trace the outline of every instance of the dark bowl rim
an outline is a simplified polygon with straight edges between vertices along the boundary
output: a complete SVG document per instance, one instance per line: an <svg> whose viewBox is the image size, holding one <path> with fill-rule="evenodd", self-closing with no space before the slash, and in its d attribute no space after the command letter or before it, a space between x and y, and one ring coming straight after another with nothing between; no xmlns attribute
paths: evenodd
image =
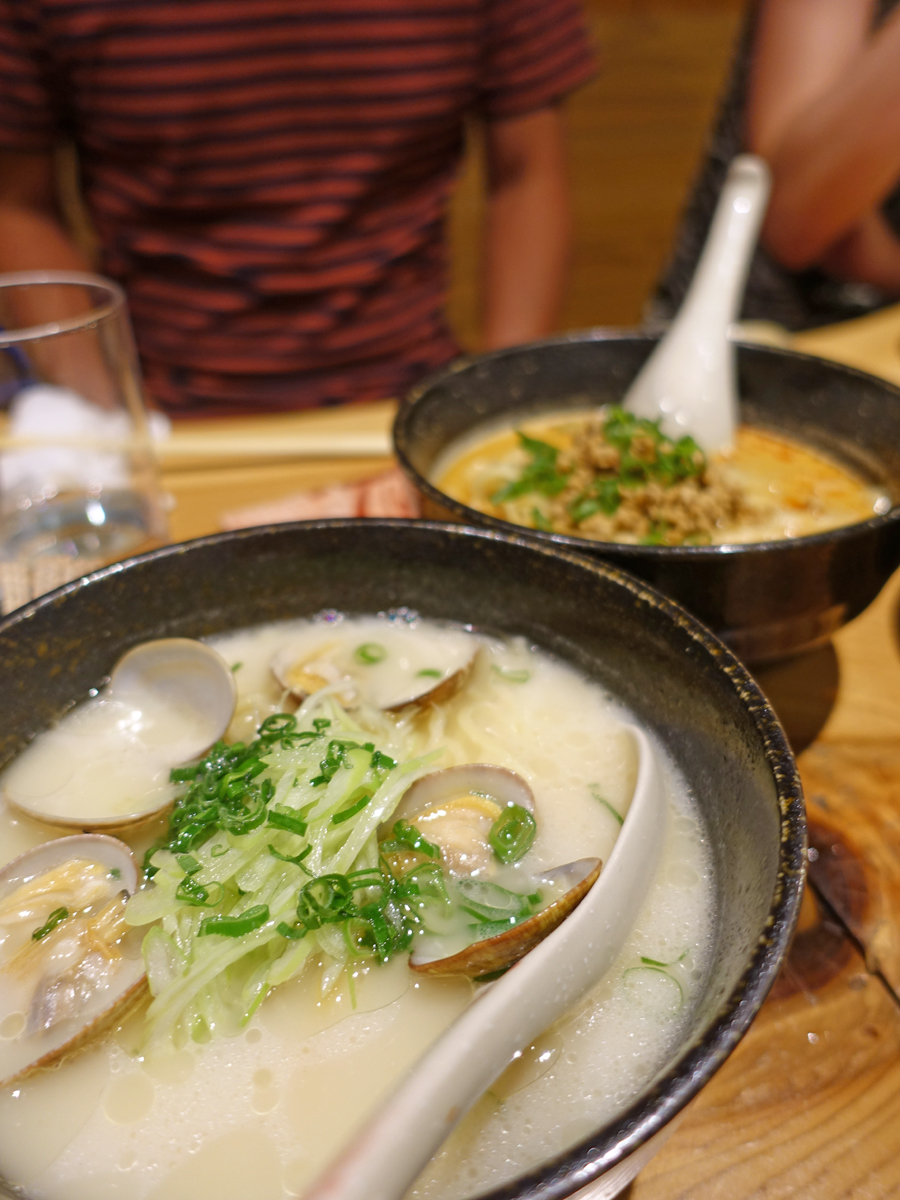
<svg viewBox="0 0 900 1200"><path fill-rule="evenodd" d="M900 521L900 501L895 502L888 511L863 521L800 537L756 542L701 546L654 546L596 540L524 527L477 510L443 493L413 466L408 450L411 440L408 427L418 403L432 388L477 366L541 348L597 342L647 343L659 340L656 334L596 327L545 338L534 342L480 354L460 357L415 385L401 401L392 426L392 441L394 454L403 472L418 491L468 525L480 525L502 533L526 529L526 536L543 544L552 544L590 555L611 554L621 557L680 562L711 561L736 555L781 553L851 540ZM735 345L741 348L770 353L778 357L817 364L880 386L892 392L900 404L900 388L882 378L838 362L794 350L735 339Z"/></svg>
<svg viewBox="0 0 900 1200"><path fill-rule="evenodd" d="M161 547L99 569L26 604L0 620L0 634L90 587L149 563L211 547L303 531L378 528L422 530L445 536L514 545L551 562L561 559L594 576L605 578L660 614L710 660L710 667L726 677L757 733L775 786L780 830L777 873L769 913L757 945L742 974L705 1031L685 1047L676 1061L625 1111L612 1122L533 1171L523 1173L506 1185L479 1194L472 1200L563 1200L610 1170L663 1129L706 1084L740 1040L766 998L786 954L798 916L806 866L806 830L802 786L795 760L776 714L748 670L712 632L675 601L614 565L521 535L513 525L511 533L453 523L404 519L336 518L267 525L210 535Z"/></svg>

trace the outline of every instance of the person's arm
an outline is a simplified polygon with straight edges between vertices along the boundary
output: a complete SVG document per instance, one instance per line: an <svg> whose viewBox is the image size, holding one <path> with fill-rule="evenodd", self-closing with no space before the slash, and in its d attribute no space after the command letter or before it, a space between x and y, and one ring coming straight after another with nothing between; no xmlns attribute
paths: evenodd
<svg viewBox="0 0 900 1200"><path fill-rule="evenodd" d="M28 271L91 271L91 264L67 233L57 212L53 154L0 151L0 273ZM110 375L106 364L98 359L96 349L77 340L64 339L44 344L34 343L28 351L43 380L74 389L101 405L115 407L116 401L110 390ZM14 322L17 328L80 316L90 309L90 299L81 289L67 286L50 290L42 289L39 296L31 296L28 290L19 296L14 310L2 313L4 322Z"/></svg>
<svg viewBox="0 0 900 1200"><path fill-rule="evenodd" d="M0 151L0 272L32 270L90 270L90 264L65 230L57 212L54 184L54 161L52 153L33 153L13 151Z"/></svg>
<svg viewBox="0 0 900 1200"><path fill-rule="evenodd" d="M900 176L900 9L874 35L869 32L874 13L874 0L763 0L748 103L747 141L750 149L766 158L773 170L773 192L763 232L764 242L778 260L796 270L821 261L843 265L843 273L900 289L900 242L875 219L878 207ZM877 271L871 253L874 243L880 246Z"/></svg>
<svg viewBox="0 0 900 1200"><path fill-rule="evenodd" d="M562 113L555 105L522 116L490 121L487 125L488 204L484 291L484 339L488 350L523 343L551 332L558 316L567 269L571 220Z"/></svg>

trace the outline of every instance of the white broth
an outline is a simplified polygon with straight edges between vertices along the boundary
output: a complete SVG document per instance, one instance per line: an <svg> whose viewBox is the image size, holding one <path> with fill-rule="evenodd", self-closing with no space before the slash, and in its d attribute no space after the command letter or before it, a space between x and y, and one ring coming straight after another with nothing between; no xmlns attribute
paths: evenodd
<svg viewBox="0 0 900 1200"><path fill-rule="evenodd" d="M400 954L385 964L354 965L323 997L321 960L270 993L238 1035L142 1051L143 1010L87 1050L0 1093L0 1174L38 1200L271 1200L300 1195L387 1091L470 1000L476 987L466 979L417 977ZM623 1110L664 1068L679 1040L708 966L712 925L711 857L693 800L658 746L670 805L663 855L634 931L615 965L595 991L513 1063L469 1114L416 1183L410 1196L455 1200L498 1186L569 1146ZM439 706L390 714L360 708L353 716L399 759L444 747L434 769L472 762L493 763L519 773L533 789L537 834L518 870L534 873L589 855L607 860L634 788L634 761L621 724L629 715L578 671L519 641L491 640L437 626L455 664L458 638L476 642L479 652L465 686ZM268 667L285 641L309 637L311 622L289 622L211 640L236 671L240 702L230 736L244 739L285 700ZM420 644L435 626L405 613L393 620L330 616L321 628L357 644L409 645L408 664L430 661ZM0 861L7 861L27 845L54 836L56 831L6 811L0 813ZM141 853L159 829L125 837Z"/></svg>

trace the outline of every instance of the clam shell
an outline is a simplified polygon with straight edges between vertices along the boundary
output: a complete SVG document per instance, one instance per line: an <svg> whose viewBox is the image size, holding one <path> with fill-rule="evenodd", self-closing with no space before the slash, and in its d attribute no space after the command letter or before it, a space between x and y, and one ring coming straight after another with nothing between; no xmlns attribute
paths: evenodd
<svg viewBox="0 0 900 1200"><path fill-rule="evenodd" d="M511 966L555 929L583 899L599 876L602 866L601 860L594 858L587 858L553 869L557 872L567 872L577 881L557 900L531 918L494 937L478 942L451 956L427 961L417 961L414 954L410 960L411 968L421 974L438 976L459 975L475 978L494 974Z"/></svg>
<svg viewBox="0 0 900 1200"><path fill-rule="evenodd" d="M528 783L516 772L491 764L474 763L445 768L421 777L407 790L396 810L395 817L406 817L426 807L432 807L446 800L470 793L489 796L503 807L516 804L533 814L535 809L534 795Z"/></svg>
<svg viewBox="0 0 900 1200"><path fill-rule="evenodd" d="M156 741L151 734L141 750L157 773L187 762L201 755L225 733L233 715L237 695L234 677L229 665L215 650L191 638L166 638L140 643L122 656L114 667L104 699L119 702L119 708L150 715L150 730L161 711L166 717L161 738L157 727ZM16 763L2 780L5 797L12 806L32 818L56 827L89 831L126 829L147 822L172 806L171 791L160 800L158 788L150 802L127 813L99 814L77 809L88 804L70 779L54 791L52 805L45 795L32 795L16 781ZM92 745L108 753L109 746L127 756L135 744L127 735L105 732ZM57 732L49 731L51 739L65 731L65 717ZM135 795L128 789L123 796Z"/></svg>
<svg viewBox="0 0 900 1200"><path fill-rule="evenodd" d="M468 682L478 651L465 646L466 660L462 662L459 639L467 635L448 630L435 638L432 652L427 660L429 667L442 671L436 684L432 678L407 673L413 669L408 661L393 680L371 673L381 664L361 665L354 659L354 651L367 636L384 642L388 657L394 664L410 651L400 630L371 622L366 629L350 621L346 629L339 625L322 629L312 628L281 646L271 659L270 668L280 685L301 700L324 686L330 686L342 702L350 708L360 694L384 711L400 712L413 706L422 707L446 702ZM347 685L342 692L342 680Z"/></svg>
<svg viewBox="0 0 900 1200"><path fill-rule="evenodd" d="M129 1008L140 1000L146 989L146 976L142 957L128 958L123 955L116 963L108 983L99 994L86 1000L76 1017L65 1017L46 1030L30 1034L25 1027L18 1033L3 1032L8 1028L7 1019L16 1015L17 1009L3 1011L15 993L5 984L0 991L0 1087L19 1081L39 1069L51 1065L80 1048L111 1024L124 1016ZM65 837L41 844L16 858L0 870L0 901L30 880L73 859L86 859L120 871L120 878L110 890L110 899L120 890L133 894L140 882L140 871L129 846L107 835L84 834ZM5 962L0 969L0 982L6 973Z"/></svg>

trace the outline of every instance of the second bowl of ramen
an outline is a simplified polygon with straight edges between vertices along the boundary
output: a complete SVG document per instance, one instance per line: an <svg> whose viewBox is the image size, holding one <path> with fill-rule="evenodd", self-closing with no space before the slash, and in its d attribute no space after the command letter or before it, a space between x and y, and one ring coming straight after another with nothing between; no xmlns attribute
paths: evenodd
<svg viewBox="0 0 900 1200"><path fill-rule="evenodd" d="M394 430L399 461L422 495L425 514L508 530L518 525L534 536L615 561L685 604L749 662L773 659L819 644L871 602L900 560L900 392L888 384L835 364L769 348L739 347L742 424L734 452L708 462L689 434L673 440L616 407L654 344L653 339L593 333L557 339L457 364L417 388L402 406Z"/></svg>

